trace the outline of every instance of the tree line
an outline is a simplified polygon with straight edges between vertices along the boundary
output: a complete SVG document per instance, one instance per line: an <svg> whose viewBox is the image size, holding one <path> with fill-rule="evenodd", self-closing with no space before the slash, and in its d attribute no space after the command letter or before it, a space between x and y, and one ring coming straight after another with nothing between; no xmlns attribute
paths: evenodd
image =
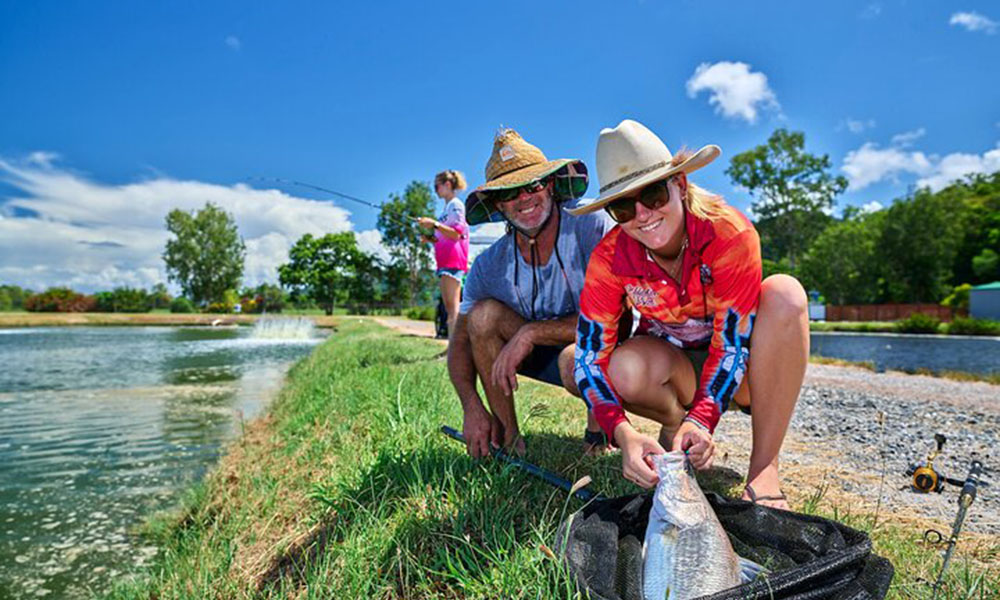
<svg viewBox="0 0 1000 600"><path fill-rule="evenodd" d="M881 211L868 212L849 205L834 217L837 198L848 188L846 177L833 175L830 157L806 152L804 133L778 128L765 143L734 156L725 172L735 186L751 196L751 215L761 238L765 274L790 273L830 304L945 302L960 310L967 306L969 286L1000 280L1000 173L971 175L937 192L916 188ZM354 232L304 235L291 246L287 261L278 268L278 282L241 288L246 250L233 216L211 202L191 213L176 209L167 214L164 225L171 236L162 255L169 279L181 288L182 296L171 299L163 283L148 291L123 287L89 296L64 288L54 288L35 295L16 286L0 286L0 309L139 312L168 307L173 311L246 312L280 312L284 307L318 308L329 314L339 308L362 313L380 309L393 311L432 303L435 290L431 248L423 239L415 218L433 214L434 203L429 184L415 181L381 205L377 221L387 260L361 250Z"/></svg>
<svg viewBox="0 0 1000 600"><path fill-rule="evenodd" d="M970 175L935 193L925 188L915 189L886 208L870 213L853 206L845 207L840 217L831 216L838 197L847 187L846 178L831 176L829 156L814 156L805 151L805 134L779 129L763 144L733 157L727 172L734 185L746 189L752 198L751 210L761 239L765 276L774 273L789 273L799 278L807 289L818 291L829 304L924 303L945 302L960 310L967 307L968 289L973 285L1000 280L1000 173Z"/></svg>

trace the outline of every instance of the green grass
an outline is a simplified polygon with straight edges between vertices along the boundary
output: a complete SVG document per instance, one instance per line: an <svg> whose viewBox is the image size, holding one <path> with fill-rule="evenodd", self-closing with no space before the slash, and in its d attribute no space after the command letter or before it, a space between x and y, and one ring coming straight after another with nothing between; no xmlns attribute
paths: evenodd
<svg viewBox="0 0 1000 600"><path fill-rule="evenodd" d="M394 334L367 322L344 321L329 340L291 370L286 386L265 420L251 425L220 465L175 513L156 516L144 530L163 550L150 571L117 583L108 598L570 598L577 597L566 571L549 553L557 525L581 503L501 462L469 460L462 446L437 432L441 424L461 425L461 412L449 382L440 345L425 339ZM586 419L579 400L548 386L523 381L517 403L529 446L528 459L574 480L590 474L594 489L610 496L637 491L620 476L620 457L581 458L579 441ZM904 529L887 514L873 532L877 550L892 559L898 571L891 598L929 597L915 579L933 571L939 553L914 542L921 532ZM978 566L963 568L961 552L949 574L949 598L988 598L1000 593L997 577ZM813 513L841 517L851 525L871 530L873 518L842 512L820 492L806 504ZM707 488L726 493L740 487L734 477L718 470L701 479Z"/></svg>

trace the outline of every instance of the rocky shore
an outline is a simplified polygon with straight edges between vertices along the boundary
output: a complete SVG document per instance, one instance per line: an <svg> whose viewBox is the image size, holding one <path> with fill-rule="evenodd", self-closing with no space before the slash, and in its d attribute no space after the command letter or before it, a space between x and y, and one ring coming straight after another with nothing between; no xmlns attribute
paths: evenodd
<svg viewBox="0 0 1000 600"><path fill-rule="evenodd" d="M859 512L870 512L876 508L898 519L912 517L914 521L935 521L942 532L948 531L956 513L959 488L947 484L942 493L920 494L911 491L906 470L913 462L922 461L935 446L934 433L943 433L947 439L943 452L933 463L938 471L950 477L965 480L972 459L979 459L990 470L970 510L963 531L992 535L1000 535L1000 478L996 478L1000 436L1000 386L979 382L965 382L894 372L876 373L860 368L811 364L782 453L782 470L787 494L795 507L823 488L839 502L853 503ZM743 472L749 455L751 419L735 414L724 416L716 435L720 450L728 455L728 466Z"/></svg>

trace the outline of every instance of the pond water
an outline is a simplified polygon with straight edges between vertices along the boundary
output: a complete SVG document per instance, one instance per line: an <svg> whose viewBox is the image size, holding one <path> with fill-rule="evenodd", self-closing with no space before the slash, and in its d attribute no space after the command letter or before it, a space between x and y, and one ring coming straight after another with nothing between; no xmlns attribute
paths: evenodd
<svg viewBox="0 0 1000 600"><path fill-rule="evenodd" d="M256 415L281 386L283 375L292 362L308 353L318 340L308 328L232 328L107 327L0 329L0 598L81 598L106 589L112 578L148 562L157 552L133 533L152 512L173 506L216 460L224 443L239 433L242 422Z"/></svg>
<svg viewBox="0 0 1000 600"><path fill-rule="evenodd" d="M812 332L811 337L811 354L853 361L872 361L878 370L890 369L911 372L924 368L936 373L943 371L959 371L983 375L1000 373L1000 338L990 337L937 336L925 335L867 334L829 332Z"/></svg>

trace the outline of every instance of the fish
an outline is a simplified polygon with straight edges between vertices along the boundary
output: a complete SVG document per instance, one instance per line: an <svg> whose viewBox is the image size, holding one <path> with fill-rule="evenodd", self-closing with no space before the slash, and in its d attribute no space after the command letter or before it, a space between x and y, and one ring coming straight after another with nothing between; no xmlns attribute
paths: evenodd
<svg viewBox="0 0 1000 600"><path fill-rule="evenodd" d="M693 468L683 452L678 451L651 456L654 469L660 477L654 494L643 546L642 590L644 600L686 600L732 588L757 575L760 567L751 561L745 561L736 554L728 537L694 476Z"/></svg>

